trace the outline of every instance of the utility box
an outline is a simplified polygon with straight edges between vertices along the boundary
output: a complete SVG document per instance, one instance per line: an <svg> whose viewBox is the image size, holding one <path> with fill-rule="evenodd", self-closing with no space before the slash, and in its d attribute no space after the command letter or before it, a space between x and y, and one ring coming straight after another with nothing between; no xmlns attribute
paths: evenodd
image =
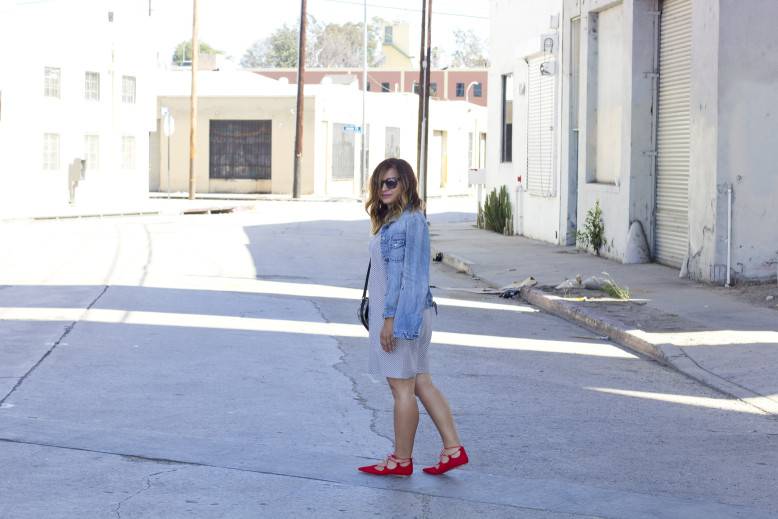
<svg viewBox="0 0 778 519"><path fill-rule="evenodd" d="M76 158L70 165L68 171L69 204L75 204L75 191L79 181L85 180L86 163L85 159Z"/></svg>

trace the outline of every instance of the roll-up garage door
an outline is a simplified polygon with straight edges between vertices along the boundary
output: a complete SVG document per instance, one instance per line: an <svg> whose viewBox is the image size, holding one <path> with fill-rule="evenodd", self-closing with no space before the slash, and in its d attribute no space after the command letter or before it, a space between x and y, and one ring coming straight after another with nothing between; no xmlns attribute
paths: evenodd
<svg viewBox="0 0 778 519"><path fill-rule="evenodd" d="M527 87L528 103L527 128L527 173L528 191L533 194L544 196L553 196L555 192L553 182L553 149L555 80L552 67L556 63L549 59L547 53L528 60L528 83ZM546 73L542 72L541 67L549 66Z"/></svg>
<svg viewBox="0 0 778 519"><path fill-rule="evenodd" d="M688 225L690 138L690 76L691 54L691 20L692 0L665 0L662 5L660 32L660 45L657 138L655 261L669 266L680 267L688 251Z"/></svg>

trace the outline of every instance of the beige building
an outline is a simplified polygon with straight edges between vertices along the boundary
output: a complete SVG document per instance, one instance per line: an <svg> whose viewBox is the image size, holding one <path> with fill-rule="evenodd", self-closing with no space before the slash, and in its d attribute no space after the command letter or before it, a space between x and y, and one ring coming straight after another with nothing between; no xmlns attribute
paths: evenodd
<svg viewBox="0 0 778 519"><path fill-rule="evenodd" d="M291 194L293 178L296 98L297 88L284 79L277 81L246 71L203 71L198 74L198 109L195 172L195 190L199 193L260 193ZM367 174L386 156L399 156L416 165L418 96L410 93L366 93L366 126L362 128L362 93L355 82L343 85L324 78L321 85L305 85L303 148L301 170L301 194L325 196L355 196L360 194L362 183L362 131L366 131ZM486 109L471 103L432 101L430 111L428 195L472 193L467 180L468 168L483 166L486 136ZM152 134L150 189L156 191L187 192L189 184L189 138L190 74L185 71L168 72L160 85L157 114L167 108L175 123L169 146L170 181L168 185L168 139L164 133L165 118L159 115L158 131Z"/></svg>

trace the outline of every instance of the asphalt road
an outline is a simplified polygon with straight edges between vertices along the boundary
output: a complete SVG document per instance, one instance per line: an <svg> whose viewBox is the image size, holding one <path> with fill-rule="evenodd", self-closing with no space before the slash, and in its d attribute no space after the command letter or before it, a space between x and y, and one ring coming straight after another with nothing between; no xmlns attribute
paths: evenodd
<svg viewBox="0 0 778 519"><path fill-rule="evenodd" d="M432 376L450 400L471 464L440 478L417 471L410 479L370 477L355 469L392 451L392 399L386 382L367 374L367 335L355 317L367 263L368 222L360 206L352 202L261 202L251 211L233 214L2 223L0 236L0 517L314 517L755 518L778 516L775 488L778 462L778 422L655 363L600 340L586 338L592 333L518 302L467 292L479 282L433 262L432 280L440 311L434 322ZM418 467L434 464L441 445L430 419L423 414L413 457ZM474 219L469 207L456 200L431 200L430 223Z"/></svg>

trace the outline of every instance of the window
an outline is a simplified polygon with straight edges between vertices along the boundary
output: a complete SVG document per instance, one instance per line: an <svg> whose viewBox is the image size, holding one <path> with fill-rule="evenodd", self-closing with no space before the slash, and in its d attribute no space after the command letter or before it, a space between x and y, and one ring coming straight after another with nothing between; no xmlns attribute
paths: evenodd
<svg viewBox="0 0 778 519"><path fill-rule="evenodd" d="M47 97L60 98L60 80L61 72L60 68L44 67L44 96Z"/></svg>
<svg viewBox="0 0 778 519"><path fill-rule="evenodd" d="M482 84L480 83L476 83L473 88L474 96L475 97L482 97Z"/></svg>
<svg viewBox="0 0 778 519"><path fill-rule="evenodd" d="M100 75L96 72L85 72L85 100L90 101L99 101Z"/></svg>
<svg viewBox="0 0 778 519"><path fill-rule="evenodd" d="M382 82L381 84L382 90L380 91L385 92L390 92L390 83L388 82Z"/></svg>
<svg viewBox="0 0 778 519"><path fill-rule="evenodd" d="M435 97L437 97L437 83L430 83L430 96Z"/></svg>
<svg viewBox="0 0 778 519"><path fill-rule="evenodd" d="M332 130L332 142L331 151L332 155L331 168L331 175L333 180L353 180L355 177L355 154L356 150L355 137L356 132L344 130L351 124L341 123L333 123Z"/></svg>
<svg viewBox="0 0 778 519"><path fill-rule="evenodd" d="M135 136L122 136L121 147L121 159L122 161L121 170L135 170Z"/></svg>
<svg viewBox="0 0 778 519"><path fill-rule="evenodd" d="M463 83L456 83L456 97L465 97L465 84Z"/></svg>
<svg viewBox="0 0 778 519"><path fill-rule="evenodd" d="M43 137L43 169L46 171L57 171L59 168L59 141L60 137L59 134L53 133L45 133Z"/></svg>
<svg viewBox="0 0 778 519"><path fill-rule="evenodd" d="M590 25L588 49L589 53L587 77L594 79L587 89L587 115L582 124L592 125L587 128L587 149L594 151L587 154L587 166L586 177L588 182L614 184L621 174L622 128L622 105L626 96L623 88L624 62L623 50L625 40L623 32L623 6L620 4L599 12L590 14Z"/></svg>
<svg viewBox="0 0 778 519"><path fill-rule="evenodd" d="M271 180L272 150L272 120L215 120L211 119L210 123L209 150L209 178L216 179L243 179L266 180Z"/></svg>
<svg viewBox="0 0 778 519"><path fill-rule="evenodd" d="M512 162L512 135L513 95L513 81L512 74L502 75L502 123L501 146L501 162Z"/></svg>
<svg viewBox="0 0 778 519"><path fill-rule="evenodd" d="M136 100L136 78L132 76L122 76L122 102L127 103L134 104Z"/></svg>
<svg viewBox="0 0 778 519"><path fill-rule="evenodd" d="M418 94L419 92L419 85L418 81L414 81L413 84L413 92L414 94Z"/></svg>
<svg viewBox="0 0 778 519"><path fill-rule="evenodd" d="M371 83L369 82L367 82L367 91L371 91Z"/></svg>
<svg viewBox="0 0 778 519"><path fill-rule="evenodd" d="M393 27L389 26L387 26L386 28L385 26L384 44L392 44L393 42Z"/></svg>
<svg viewBox="0 0 778 519"><path fill-rule="evenodd" d="M86 168L90 171L99 171L99 134L86 134L84 137L84 152L83 156L86 161Z"/></svg>
<svg viewBox="0 0 778 519"><path fill-rule="evenodd" d="M401 129L398 127L386 127L385 132L385 157L400 157L400 133Z"/></svg>

